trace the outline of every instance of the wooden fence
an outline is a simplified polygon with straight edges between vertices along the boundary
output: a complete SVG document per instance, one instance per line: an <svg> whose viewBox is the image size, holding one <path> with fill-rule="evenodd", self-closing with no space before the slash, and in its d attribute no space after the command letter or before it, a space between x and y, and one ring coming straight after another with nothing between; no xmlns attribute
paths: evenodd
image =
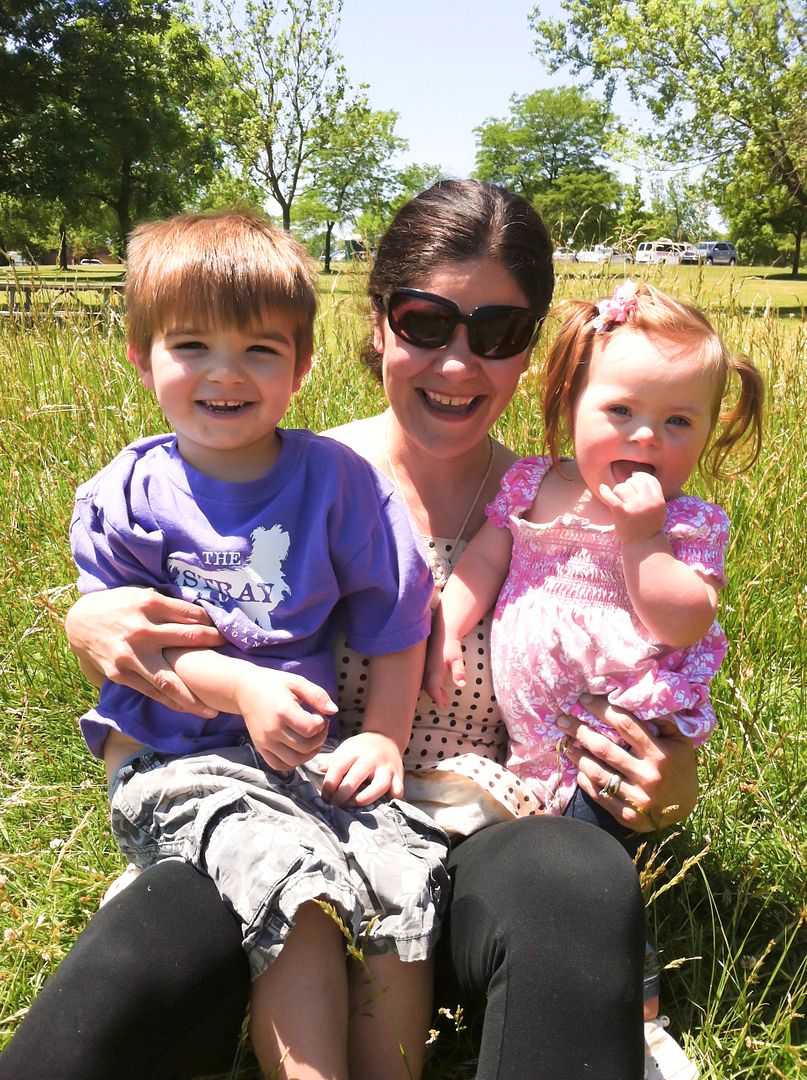
<svg viewBox="0 0 807 1080"><path fill-rule="evenodd" d="M4 281L0 280L0 315L8 316L33 314L44 311L59 315L68 315L78 313L107 314L114 309L124 310L122 298L125 285L124 281L114 282L78 282L24 281L15 279Z"/></svg>

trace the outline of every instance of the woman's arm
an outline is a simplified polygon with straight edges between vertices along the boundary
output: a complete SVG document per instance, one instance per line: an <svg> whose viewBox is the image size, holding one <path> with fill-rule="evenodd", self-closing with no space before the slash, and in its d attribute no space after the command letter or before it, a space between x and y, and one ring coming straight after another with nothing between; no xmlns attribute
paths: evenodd
<svg viewBox="0 0 807 1080"><path fill-rule="evenodd" d="M648 832L687 819L697 801L698 785L696 752L691 740L680 734L673 723L659 724L663 733L653 737L632 715L612 705L603 696L585 700L585 707L602 721L613 728L628 745L622 747L583 722L567 716L558 723L567 731L569 742L563 751L579 768L578 783L587 794L610 812L617 821L636 832ZM613 773L622 779L616 795L603 794Z"/></svg>
<svg viewBox="0 0 807 1080"><path fill-rule="evenodd" d="M82 673L96 685L100 685L104 678L129 687L175 710L213 717L216 711L203 704L187 687L165 659L164 650L171 647L198 648L214 648L222 644L222 639L202 608L194 604L164 596L150 588L120 587L86 594L77 601L66 615L65 628L71 649L76 654Z"/></svg>

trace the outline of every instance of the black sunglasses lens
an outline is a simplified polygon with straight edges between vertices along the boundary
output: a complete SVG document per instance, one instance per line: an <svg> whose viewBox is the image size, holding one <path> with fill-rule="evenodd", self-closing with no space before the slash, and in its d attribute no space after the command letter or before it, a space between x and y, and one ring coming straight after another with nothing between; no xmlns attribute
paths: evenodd
<svg viewBox="0 0 807 1080"><path fill-rule="evenodd" d="M530 312L522 309L478 309L469 328L469 345L476 354L489 359L503 359L511 357L526 350L530 343L535 329L535 318Z"/></svg>
<svg viewBox="0 0 807 1080"><path fill-rule="evenodd" d="M440 348L447 344L457 324L457 313L450 307L445 307L431 300L397 293L390 298L388 309L388 319L391 329L405 341L418 347L429 348Z"/></svg>

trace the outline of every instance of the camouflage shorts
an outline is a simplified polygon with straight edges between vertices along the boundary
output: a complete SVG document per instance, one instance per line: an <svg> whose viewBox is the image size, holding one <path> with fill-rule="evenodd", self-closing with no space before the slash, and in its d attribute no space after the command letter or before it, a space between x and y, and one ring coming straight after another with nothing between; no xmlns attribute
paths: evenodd
<svg viewBox="0 0 807 1080"><path fill-rule="evenodd" d="M268 767L249 743L183 757L144 751L122 764L109 784L113 831L127 859L144 868L164 858L180 857L210 877L240 922L253 976L257 977L278 955L300 905L315 898L330 902L367 953L396 953L404 962L426 959L437 939L441 917L448 900L449 884L445 866L448 844L445 834L418 810L399 800L383 800L366 807L339 807L324 801L318 791L327 761L327 751L292 772L278 772Z"/></svg>

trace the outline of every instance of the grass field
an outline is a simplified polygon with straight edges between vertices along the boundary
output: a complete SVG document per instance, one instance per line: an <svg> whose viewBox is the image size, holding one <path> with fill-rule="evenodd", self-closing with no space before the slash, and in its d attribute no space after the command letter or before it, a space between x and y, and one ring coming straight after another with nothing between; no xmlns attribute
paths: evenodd
<svg viewBox="0 0 807 1080"><path fill-rule="evenodd" d="M804 319L807 282L773 276L774 271L687 267L635 272L705 306L731 347L749 352L766 374L769 392L764 451L752 474L712 490L699 480L694 490L724 506L732 519L728 586L721 599L721 619L732 647L712 690L720 725L700 756L702 790L698 807L684 827L654 838L657 850L646 885L649 917L668 966L662 992L663 1008L707 1080L800 1076L807 1065L803 1018L807 980L804 877L805 745L804 629L807 553L804 416L807 409ZM67 534L74 489L135 436L164 428L160 416L125 360L122 321L115 311L102 321L85 316L57 317L47 311L32 320L0 319L0 361L5 389L0 402L0 532L4 538L0 598L0 706L0 1043L9 1036L43 982L67 951L123 862L108 832L102 771L82 746L75 719L94 698L65 646L60 622L75 595ZM356 362L366 331L358 314L361 273L322 278L323 300L317 335L317 362L291 413L290 424L320 429L379 409L381 394ZM535 375L529 374L498 429L503 440L522 453L537 452L541 439ZM473 1041L444 1032L428 1075L443 1080L472 1076ZM610 268L559 268L558 296L602 296L611 291ZM542 349L555 329L550 320Z"/></svg>

